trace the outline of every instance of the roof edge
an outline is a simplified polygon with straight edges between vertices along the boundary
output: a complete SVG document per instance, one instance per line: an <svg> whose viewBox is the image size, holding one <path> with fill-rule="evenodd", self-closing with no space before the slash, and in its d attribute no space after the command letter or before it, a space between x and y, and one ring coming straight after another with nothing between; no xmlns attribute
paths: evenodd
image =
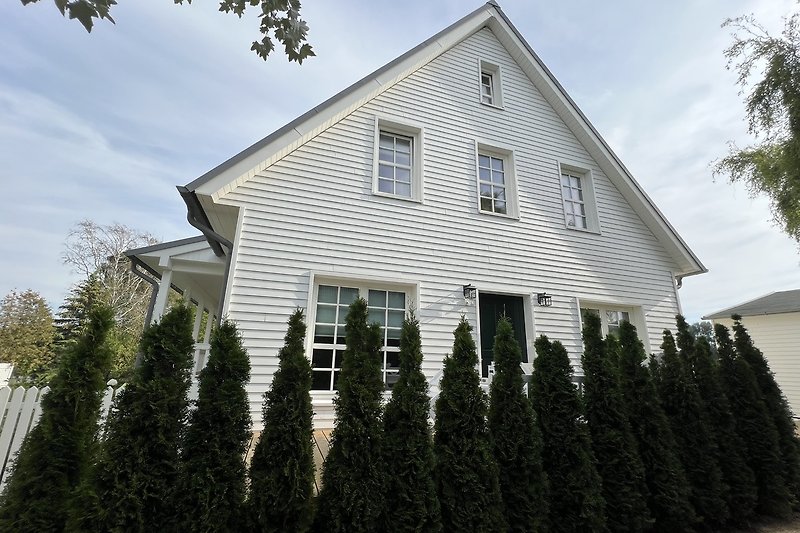
<svg viewBox="0 0 800 533"><path fill-rule="evenodd" d="M127 257L132 257L141 254L164 250L181 246L198 243L207 241L203 235L198 235L200 236L191 237L178 240L165 242L139 248L124 251L123 254Z"/></svg>

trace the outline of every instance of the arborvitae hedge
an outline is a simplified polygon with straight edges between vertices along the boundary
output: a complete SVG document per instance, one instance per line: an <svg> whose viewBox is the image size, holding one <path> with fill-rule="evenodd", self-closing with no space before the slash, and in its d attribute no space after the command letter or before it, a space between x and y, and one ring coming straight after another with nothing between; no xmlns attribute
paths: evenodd
<svg viewBox="0 0 800 533"><path fill-rule="evenodd" d="M648 505L655 520L654 531L668 533L690 530L695 520L694 510L689 502L689 486L676 451L676 446L668 420L660 404L656 390L645 362L645 351L634 326L627 322L622 322L620 329L621 352L619 361L620 381L622 394L631 427L638 444L638 450L645 468L645 476L649 494Z"/></svg>
<svg viewBox="0 0 800 533"><path fill-rule="evenodd" d="M384 418L384 449L387 472L386 511L385 531L400 532L438 532L442 530L440 508L434 480L434 460L431 430L429 422L430 406L427 381L421 369L422 355L419 322L412 314L403 323L400 340L400 368L398 380L394 385L391 398L386 407Z"/></svg>
<svg viewBox="0 0 800 533"><path fill-rule="evenodd" d="M660 396L662 405L671 425L677 446L677 451L691 487L690 500L705 526L710 527L725 523L730 516L725 499L727 488L723 481L717 458L718 453L716 445L709 431L708 417L696 386L678 353L673 336L669 331L665 329L662 347L664 355L661 371Z"/></svg>
<svg viewBox="0 0 800 533"><path fill-rule="evenodd" d="M211 338L210 353L205 368L200 372L198 397L195 410L191 412L182 451L180 530L192 532L223 532L234 531L244 527L246 489L244 456L251 434L251 421L246 386L250 377L249 357L242 345L241 338L234 324L226 319L215 329Z"/></svg>
<svg viewBox="0 0 800 533"><path fill-rule="evenodd" d="M695 380L707 411L712 433L716 440L719 452L718 457L723 479L729 487L727 501L731 514L731 521L737 524L743 524L754 514L757 501L757 492L755 476L745 459L745 445L736 431L736 426L727 397L724 392L717 362L705 337L699 337L696 342L692 367Z"/></svg>
<svg viewBox="0 0 800 533"><path fill-rule="evenodd" d="M145 329L141 343L142 358L132 380L120 394L107 422L105 439L96 469L94 503L85 502L86 511L79 527L84 530L146 532L170 530L175 527L178 517L176 512L181 440L187 417L188 404L187 396L193 359L192 313L185 305L178 305L165 314L160 322Z"/></svg>
<svg viewBox="0 0 800 533"><path fill-rule="evenodd" d="M535 341L537 356L534 361L534 370L530 386L531 401L537 414L543 441L542 461L550 483L550 526L553 531L606 531L605 504L602 494L602 482L597 470L578 392L571 381L572 371L566 350L558 341L551 343L545 335Z"/></svg>
<svg viewBox="0 0 800 533"><path fill-rule="evenodd" d="M741 316L733 314L734 324L735 347L741 357L748 362L754 373L768 411L772 415L776 429L778 433L781 457L784 465L784 475L787 487L794 498L793 506L797 506L800 498L800 444L798 440L790 406L775 379L763 354L753 343L746 329L741 322Z"/></svg>
<svg viewBox="0 0 800 533"><path fill-rule="evenodd" d="M381 396L385 386L382 378L380 349L381 345L380 329L377 324L367 325L367 302L360 297L350 307L346 321L346 349L343 355L342 368L338 384L338 396L335 400L336 421L331 440L331 448L323 466L322 487L318 500L318 511L315 527L317 531L354 533L380 531L385 504L386 471L382 449L383 433Z"/></svg>
<svg viewBox="0 0 800 533"><path fill-rule="evenodd" d="M782 518L791 516L791 495L784 480L784 469L781 458L778 433L775 427L774 421L761 397L761 393L755 376L749 364L741 357L736 355L729 331L726 327L716 323L714 327L717 344L722 383L734 417L737 433L744 443L743 455L756 476L758 501L757 506L757 513Z"/></svg>
<svg viewBox="0 0 800 533"><path fill-rule="evenodd" d="M306 327L302 310L298 309L290 316L283 348L278 352L279 366L273 377L271 388L265 393L262 413L264 427L253 454L250 469L250 496L248 504L251 518L251 528L256 531L276 533L286 531L302 533L309 529L313 515L313 494L314 474L312 408L310 393L312 376L311 365L305 353L305 341Z"/></svg>
<svg viewBox="0 0 800 533"><path fill-rule="evenodd" d="M619 355L619 345L612 335L604 342L602 337L600 316L588 313L584 317L583 338L585 349L582 358L582 366L584 373L583 396L586 407L586 414L594 455L597 461L597 469L602 479L603 496L606 502L607 523L610 530L616 532L645 530L652 522L647 505L648 490L645 481L644 468L629 423L619 386L617 362Z"/></svg>
<svg viewBox="0 0 800 533"><path fill-rule="evenodd" d="M445 358L440 394L436 401L434 448L436 459L435 474L444 530L448 532L463 531L504 532L508 529L503 515L497 465L492 455L487 423L487 399L480 387L480 378L477 370L478 358L469 323L463 317L454 333L455 338L452 354Z"/></svg>
<svg viewBox="0 0 800 533"><path fill-rule="evenodd" d="M63 531L74 502L76 488L86 474L96 449L97 423L106 374L111 364L111 353L106 344L106 336L113 324L113 313L109 308L103 307L90 310L88 324L79 336L76 343L70 345L63 355L57 375L50 385L51 389L41 401L42 413L39 423L26 437L14 464L14 471L0 498L0 531L28 532Z"/></svg>
<svg viewBox="0 0 800 533"><path fill-rule="evenodd" d="M534 411L523 389L523 375L521 367L521 349L515 338L511 322L504 316L498 323L493 349L495 372L491 385L488 423L492 441L492 451L499 468L499 479L505 517L510 531L527 532L537 532L547 530L547 480L541 460L542 445L541 434L536 422Z"/></svg>

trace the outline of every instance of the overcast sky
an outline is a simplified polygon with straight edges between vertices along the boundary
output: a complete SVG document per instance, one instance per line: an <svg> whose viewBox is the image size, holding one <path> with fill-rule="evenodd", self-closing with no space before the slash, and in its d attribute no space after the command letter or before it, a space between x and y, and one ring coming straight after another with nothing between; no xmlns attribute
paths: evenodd
<svg viewBox="0 0 800 533"><path fill-rule="evenodd" d="M63 19L51 0L23 7L19 1L0 1L0 212L0 296L14 288L38 290L55 310L77 277L60 259L68 229L83 217L103 224L119 222L170 240L197 234L185 221L185 207L175 190L399 55L481 5L479 1L414 0L405 2L337 0L304 0L303 11L317 56L298 66L277 53L265 63L248 50L257 35L257 20L218 13L214 1L179 7L169 0L124 1L113 9L116 25L101 21L90 35L76 22ZM719 28L723 19L753 12L764 25L779 32L782 16L797 8L796 0L689 0L682 2L614 1L599 7L595 1L504 0L502 8L704 264L711 272L686 279L680 293L684 312L689 320L776 290L800 288L800 256L796 245L771 224L767 201L750 199L744 187L713 180L709 163L727 153L727 140L748 144L743 104L732 73L725 70L724 48L731 42L728 30Z"/></svg>

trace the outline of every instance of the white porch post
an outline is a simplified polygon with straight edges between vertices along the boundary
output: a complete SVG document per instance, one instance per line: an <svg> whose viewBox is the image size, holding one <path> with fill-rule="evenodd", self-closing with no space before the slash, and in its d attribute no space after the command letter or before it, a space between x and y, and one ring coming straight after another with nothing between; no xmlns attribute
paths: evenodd
<svg viewBox="0 0 800 533"><path fill-rule="evenodd" d="M195 342L199 341L199 333L203 315L204 305L204 301L198 301L198 304L196 308L196 312L192 335Z"/></svg>
<svg viewBox="0 0 800 533"><path fill-rule="evenodd" d="M210 338L212 327L214 320L211 311L209 311L203 341L205 343L210 343Z"/></svg>
<svg viewBox="0 0 800 533"><path fill-rule="evenodd" d="M153 311L153 315L151 320L151 324L159 320L165 311L168 300L169 292L171 287L172 271L171 269L166 269L162 274L161 279L159 284L159 288Z"/></svg>

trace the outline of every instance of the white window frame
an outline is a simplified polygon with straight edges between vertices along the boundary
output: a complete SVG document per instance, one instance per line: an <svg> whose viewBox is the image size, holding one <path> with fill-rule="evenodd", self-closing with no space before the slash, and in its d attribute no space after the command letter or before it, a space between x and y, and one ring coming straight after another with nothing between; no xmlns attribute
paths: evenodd
<svg viewBox="0 0 800 533"><path fill-rule="evenodd" d="M502 80L501 66L482 59L478 59L478 97L481 104L494 108L503 109ZM490 77L490 101L485 101L484 85L484 76Z"/></svg>
<svg viewBox="0 0 800 533"><path fill-rule="evenodd" d="M405 313L414 308L414 302L418 301L419 287L415 282L393 281L367 276L354 276L344 275L338 276L316 275L312 272L309 278L308 319L308 333L306 343L306 354L313 365L313 353L315 348L322 349L335 349L334 346L344 347L342 343L327 344L327 343L314 343L319 285L355 288L359 290L359 296L368 299L368 293L369 289L386 291L401 292L405 293ZM400 372L386 367L387 357L384 352L383 357L382 370L384 382L386 382L386 375ZM319 395L329 395L337 393L333 388L327 389L312 389L311 393ZM399 346L388 349L384 344L382 351L399 352ZM335 367L335 353L332 362L331 371L336 372L339 367Z"/></svg>
<svg viewBox="0 0 800 533"><path fill-rule="evenodd" d="M577 302L579 331L583 330L583 324L582 309L595 309L600 312L601 324L601 330L604 337L608 335L608 323L606 311L628 312L629 317L629 322L636 327L638 337L642 342L647 354L651 353L649 337L645 315L642 305L634 303L616 302L601 299L587 298L576 298Z"/></svg>
<svg viewBox="0 0 800 533"><path fill-rule="evenodd" d="M514 153L512 149L493 144L477 141L475 143L475 173L476 183L477 205L479 213L502 217L517 219L519 218L519 210L518 191ZM480 156L487 156L491 158L500 159L503 161L503 166L504 182L506 202L506 213L499 213L492 210L483 210L481 203L481 185L483 182L480 175Z"/></svg>
<svg viewBox="0 0 800 533"><path fill-rule="evenodd" d="M422 127L400 121L387 117L376 116L374 122L373 177L372 191L373 195L422 203L424 182L423 175L423 149L424 137ZM379 187L380 145L380 139L381 133L411 139L411 163L409 167L411 174L410 184L412 189L409 197L380 191Z"/></svg>
<svg viewBox="0 0 800 533"><path fill-rule="evenodd" d="M565 228L572 230L593 233L600 233L600 227L595 197L593 175L591 170L587 168L561 161L558 161L558 186L562 200L561 204ZM569 224L569 214L566 206L568 202L573 204L577 201L565 197L562 185L562 176L566 174L580 179L584 210L587 227L582 228Z"/></svg>

